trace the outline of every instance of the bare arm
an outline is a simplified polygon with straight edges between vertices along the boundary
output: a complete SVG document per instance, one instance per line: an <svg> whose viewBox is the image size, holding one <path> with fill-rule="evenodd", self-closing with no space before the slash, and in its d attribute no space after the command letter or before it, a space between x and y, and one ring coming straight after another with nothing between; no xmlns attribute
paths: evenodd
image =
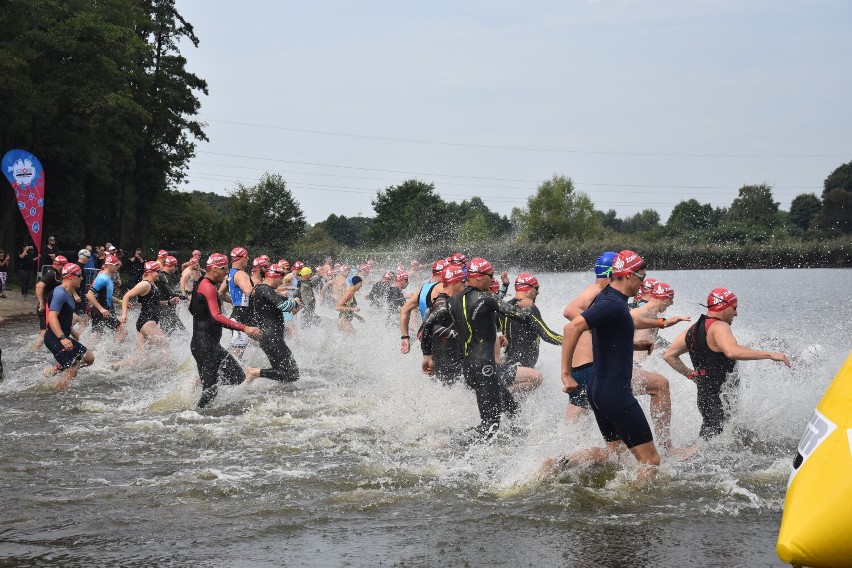
<svg viewBox="0 0 852 568"><path fill-rule="evenodd" d="M563 335L561 365L562 373L563 392L569 393L577 389L578 385L572 375L572 363L575 349L582 333L590 329L585 319L581 316L576 316L570 323L565 325Z"/></svg>
<svg viewBox="0 0 852 568"><path fill-rule="evenodd" d="M410 350L410 340L404 337L408 336L410 332L409 328L410 322L411 312L418 307L419 301L419 295L412 295L400 309L400 327L401 337L400 350L403 354L407 354Z"/></svg>
<svg viewBox="0 0 852 568"><path fill-rule="evenodd" d="M785 363L789 368L791 364L787 357L782 353L757 350L739 345L732 333L729 325L720 322L711 326L708 332L708 345L712 346L715 342L715 347L727 357L734 360L752 360L769 359Z"/></svg>
<svg viewBox="0 0 852 568"><path fill-rule="evenodd" d="M664 354L663 358L675 371L692 380L691 376L694 371L685 365L680 358L688 351L685 340L687 331L684 331L674 340Z"/></svg>

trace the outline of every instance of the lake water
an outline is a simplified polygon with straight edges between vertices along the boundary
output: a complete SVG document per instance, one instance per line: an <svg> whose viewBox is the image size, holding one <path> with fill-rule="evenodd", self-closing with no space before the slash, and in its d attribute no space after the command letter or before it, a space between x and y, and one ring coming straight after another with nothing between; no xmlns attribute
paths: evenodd
<svg viewBox="0 0 852 568"><path fill-rule="evenodd" d="M798 442L817 402L850 350L852 311L850 269L650 272L676 289L676 301L667 314L700 315L708 290L720 285L734 289L741 303L733 331L742 345L782 351L795 358L792 370L767 360L740 363L742 387L738 409L725 432L687 462L664 462L658 479L646 488L637 488L632 457L619 466L579 468L558 479L535 483L533 473L546 456L603 444L591 417L568 425L563 417L567 396L560 392L558 347L542 344L539 365L545 376L543 386L523 399L519 435L507 441L460 449L446 446L446 439L479 421L473 393L461 385L445 388L421 375L419 349L405 356L398 352L398 329L384 327L384 317L366 309L356 337L340 336L327 309L319 310L331 325L304 331L289 342L303 371L300 382L286 386L262 379L249 386L224 387L213 407L198 413L194 407L199 395L186 337L172 341L173 362L150 361L116 374L108 365L131 351L132 341L118 348L106 341L93 346L97 362L82 370L69 391L58 393L40 390L41 371L53 362L47 351L25 351L36 330L35 321L16 321L0 327L7 381L0 383L0 565L245 566L631 566L635 565L780 566L774 551L788 475ZM700 423L693 384L675 373L655 354L645 366L670 378L673 402L672 435L677 446L695 442ZM591 281L590 274L542 274L539 305L548 325L561 330L563 305ZM263 352L250 346L244 361L263 365ZM661 332L671 340L684 325ZM639 398L647 413L649 398Z"/></svg>

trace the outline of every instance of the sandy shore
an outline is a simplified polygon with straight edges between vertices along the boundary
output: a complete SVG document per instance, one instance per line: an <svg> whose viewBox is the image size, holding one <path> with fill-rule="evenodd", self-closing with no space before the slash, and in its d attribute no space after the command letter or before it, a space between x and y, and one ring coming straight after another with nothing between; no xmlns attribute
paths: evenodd
<svg viewBox="0 0 852 568"><path fill-rule="evenodd" d="M0 317L9 318L13 318L23 316L35 315L37 306L37 302L34 295L30 295L27 299L22 299L19 290L6 290L6 298L0 298Z"/></svg>

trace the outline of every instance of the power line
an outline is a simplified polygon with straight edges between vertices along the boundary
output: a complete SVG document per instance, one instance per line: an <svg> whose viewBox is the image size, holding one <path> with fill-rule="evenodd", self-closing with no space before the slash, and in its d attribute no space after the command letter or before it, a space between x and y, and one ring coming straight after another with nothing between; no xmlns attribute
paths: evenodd
<svg viewBox="0 0 852 568"><path fill-rule="evenodd" d="M551 148L476 144L454 142L386 137L326 131L266 125L213 119L203 119L204 121L266 129L333 136L405 143L502 150L559 153L593 155L657 157L727 158L844 158L846 155L830 154L722 154L637 152L593 150L561 149Z"/></svg>
<svg viewBox="0 0 852 568"><path fill-rule="evenodd" d="M529 180L506 178L496 178L473 176L464 176L449 174L414 172L361 167L287 160L281 159L200 151L197 153L204 153L223 156L264 161L270 161L335 168L339 168L402 174L418 176L441 177L490 181L504 181L539 184L542 180ZM599 187L615 187L653 189L698 189L702 190L737 189L731 186L702 186L647 184L628 184L593 182L585 182L571 179L575 185ZM383 178L364 178L356 176L343 176L331 174L304 172L290 172L311 175L337 177L345 177L355 179L371 179L382 181ZM818 190L822 187L810 186L777 186L772 189ZM263 168L253 168L242 166L234 166L243 169L265 170ZM531 188L503 187L505 189L535 189L535 187ZM229 167L224 165L206 163L203 165L213 165L217 167ZM476 186L479 187L492 188L495 186ZM451 182L441 182L447 184Z"/></svg>

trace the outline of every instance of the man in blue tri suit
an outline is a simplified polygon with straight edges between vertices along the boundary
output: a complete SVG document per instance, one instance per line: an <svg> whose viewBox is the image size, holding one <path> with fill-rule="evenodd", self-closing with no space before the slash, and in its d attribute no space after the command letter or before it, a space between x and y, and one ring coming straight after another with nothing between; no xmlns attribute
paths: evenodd
<svg viewBox="0 0 852 568"><path fill-rule="evenodd" d="M96 277L86 295L91 307L92 332L100 333L106 328L117 331L116 343L121 343L126 335L126 329L114 314L113 298L114 294L114 280L120 268L120 261L116 256L108 254L104 257L103 268Z"/></svg>
<svg viewBox="0 0 852 568"><path fill-rule="evenodd" d="M686 319L679 317L666 320L655 320L631 317L627 301L637 293L646 275L645 262L636 252L623 249L612 262L612 283L599 293L590 307L573 319L564 336L565 360L571 361L579 339L583 332L591 329L593 356L593 376L588 388L590 405L607 447L584 450L564 457L548 466L557 471L574 464L587 461L602 462L612 459L626 446L639 463L639 480L645 481L654 476L660 463L660 456L655 445L650 427L642 409L632 392L633 350L650 351L653 347L652 340L634 340L635 328L668 327ZM562 372L563 392L569 393L579 387L568 365Z"/></svg>
<svg viewBox="0 0 852 568"><path fill-rule="evenodd" d="M82 281L82 271L78 265L73 263L67 263L61 271L62 283L53 290L48 297L47 310L47 328L44 339L44 343L56 360L59 368L65 371L58 378L55 384L57 388L62 389L67 388L75 377L80 367L90 365L94 362L94 356L87 348L78 341L72 330L73 319L76 308L75 291L79 289Z"/></svg>

